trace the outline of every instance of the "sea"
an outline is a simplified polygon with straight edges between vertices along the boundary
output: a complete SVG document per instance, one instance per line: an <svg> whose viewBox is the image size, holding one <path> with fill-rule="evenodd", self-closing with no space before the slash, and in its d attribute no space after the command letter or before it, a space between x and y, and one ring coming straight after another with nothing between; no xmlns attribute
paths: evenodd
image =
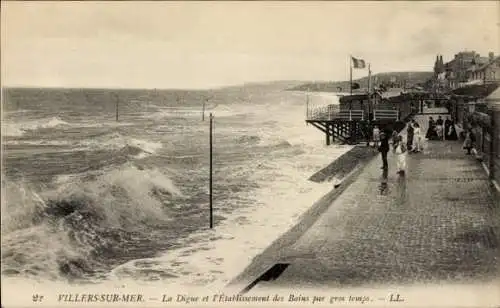
<svg viewBox="0 0 500 308"><path fill-rule="evenodd" d="M191 287L222 287L238 274L273 241L299 221L301 215L334 186L331 182L316 183L307 179L351 148L346 145L325 145L324 135L317 129L305 123L306 99L310 107L339 103L335 95L322 93L308 94L286 90L282 87L251 85L199 91L176 90L94 89L2 89L2 168L1 269L3 282L7 279L40 282L62 282L72 284L97 284L108 281ZM213 228L210 228L209 184L210 174L210 114L212 114L213 184Z"/></svg>

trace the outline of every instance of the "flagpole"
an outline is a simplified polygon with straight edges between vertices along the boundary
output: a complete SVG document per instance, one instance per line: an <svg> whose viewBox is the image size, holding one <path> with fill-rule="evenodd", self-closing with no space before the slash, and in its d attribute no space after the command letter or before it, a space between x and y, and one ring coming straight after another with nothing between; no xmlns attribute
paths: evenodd
<svg viewBox="0 0 500 308"><path fill-rule="evenodd" d="M371 81L371 65L369 62L368 67L368 93L370 93Z"/></svg>
<svg viewBox="0 0 500 308"><path fill-rule="evenodd" d="M371 84L371 65L369 62L368 67L368 99L367 97L368 105L368 120L369 124L371 122L370 115L372 109L371 102L371 90L370 92Z"/></svg>
<svg viewBox="0 0 500 308"><path fill-rule="evenodd" d="M350 55L350 95L352 95L352 55Z"/></svg>

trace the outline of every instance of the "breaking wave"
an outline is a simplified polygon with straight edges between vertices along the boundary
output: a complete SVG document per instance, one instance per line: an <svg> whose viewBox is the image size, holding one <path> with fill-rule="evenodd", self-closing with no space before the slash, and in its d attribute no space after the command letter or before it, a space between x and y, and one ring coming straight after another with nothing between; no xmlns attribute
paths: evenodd
<svg viewBox="0 0 500 308"><path fill-rule="evenodd" d="M23 181L2 181L2 222L1 227L3 236L2 253L2 274L45 279L58 279L62 277L70 280L83 278L91 275L95 277L95 269L106 269L106 256L115 255L127 255L127 243L139 239L147 240L148 234L157 224L168 224L170 218L165 208L176 199L183 196L168 175L156 169L141 169L129 163L119 168L92 174L86 174L77 179L73 178L69 181L59 181L55 187L36 187Z"/></svg>
<svg viewBox="0 0 500 308"><path fill-rule="evenodd" d="M45 128L51 128L65 125L69 125L69 123L64 121L57 117L53 117L50 119L42 121L44 122L34 121L14 123L2 123L2 136L21 136L28 131L32 131Z"/></svg>

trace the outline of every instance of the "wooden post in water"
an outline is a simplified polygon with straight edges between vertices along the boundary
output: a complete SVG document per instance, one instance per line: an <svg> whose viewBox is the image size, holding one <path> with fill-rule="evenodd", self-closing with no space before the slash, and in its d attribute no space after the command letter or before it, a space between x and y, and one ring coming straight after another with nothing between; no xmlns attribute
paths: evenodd
<svg viewBox="0 0 500 308"><path fill-rule="evenodd" d="M210 172L209 181L209 196L210 216L210 227L212 230L213 226L213 195L212 191L213 185L213 176L212 178L213 170L213 142L212 138L213 130L213 116L211 112L210 114L210 134L209 138L210 148L210 153L209 174Z"/></svg>
<svg viewBox="0 0 500 308"><path fill-rule="evenodd" d="M204 99L202 109L202 121L204 121L205 108L205 104L206 102Z"/></svg>
<svg viewBox="0 0 500 308"><path fill-rule="evenodd" d="M115 117L117 122L118 122L119 116L119 99L117 94L115 93L116 104L115 109Z"/></svg>

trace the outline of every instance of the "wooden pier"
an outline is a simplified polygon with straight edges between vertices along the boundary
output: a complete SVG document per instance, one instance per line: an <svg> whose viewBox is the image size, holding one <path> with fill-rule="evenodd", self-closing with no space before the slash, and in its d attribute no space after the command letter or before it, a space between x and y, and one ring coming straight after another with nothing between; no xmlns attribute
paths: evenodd
<svg viewBox="0 0 500 308"><path fill-rule="evenodd" d="M338 106L334 104L318 107L307 107L306 123L310 124L324 133L327 146L336 141L349 144L357 144L361 142L370 142L373 128L376 124L382 130L386 128L390 130L395 129L398 122L404 122L413 115L424 112L424 101L431 99L435 101L438 98L433 98L427 93L406 92L401 89L391 89L384 92L363 93L344 96L340 97Z"/></svg>

